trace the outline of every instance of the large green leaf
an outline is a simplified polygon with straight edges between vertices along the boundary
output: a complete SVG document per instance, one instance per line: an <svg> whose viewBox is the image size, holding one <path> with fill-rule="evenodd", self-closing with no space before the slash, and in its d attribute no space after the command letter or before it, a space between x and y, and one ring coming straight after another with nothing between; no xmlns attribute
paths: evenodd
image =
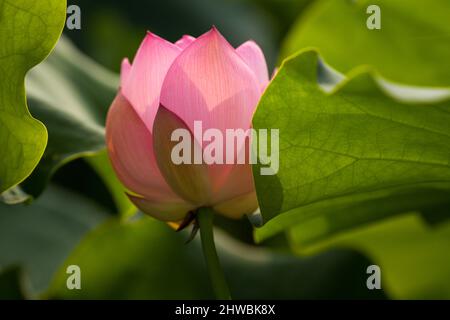
<svg viewBox="0 0 450 320"><path fill-rule="evenodd" d="M80 52L66 39L62 37L54 51L47 60L31 71L27 77L27 96L31 113L43 122L47 126L49 136L46 150L39 164L29 178L22 184L22 188L34 197L38 197L44 190L52 175L62 166L75 159L83 157L92 165L103 180L113 196L119 212L126 214L131 212L133 207L124 193L124 189L115 176L105 152L104 125L107 111L117 91L118 85L118 75L108 71ZM15 189L15 193L4 194L4 200L11 202L19 202L28 199Z"/></svg>
<svg viewBox="0 0 450 320"><path fill-rule="evenodd" d="M65 21L66 5L66 0L47 0L39 1L17 0L0 0L0 147L0 193L16 185L25 179L32 171L37 164L43 153L47 142L47 133L43 124L32 117L27 108L25 94L24 80L25 74L47 56L55 44L62 30Z"/></svg>
<svg viewBox="0 0 450 320"><path fill-rule="evenodd" d="M118 85L118 80L116 75L107 71L82 54L66 39L61 38L54 52L46 61L30 72L27 77L28 97L31 112L47 126L49 134L49 140L44 156L36 169L23 186L25 190L34 196L38 196L44 189L51 175L61 166L71 160L84 156L95 155L105 149L104 126L106 113L116 93Z"/></svg>
<svg viewBox="0 0 450 320"><path fill-rule="evenodd" d="M395 86L381 79L374 72L364 68L354 71L329 94L318 84L318 73L321 81L330 79L330 72L320 61L315 51L305 51L285 62L278 74L264 95L254 118L254 128L274 128L280 130L280 170L276 176L259 176L259 166L255 167L255 182L262 213L267 223L263 228L256 231L256 238L261 241L296 224L308 224L303 238L311 241L391 215L414 210L431 211L439 207L447 217L450 211L450 95L448 91L417 89Z"/></svg>
<svg viewBox="0 0 450 320"><path fill-rule="evenodd" d="M112 221L87 236L59 271L46 297L60 299L201 299L213 297L199 242L185 244L188 234L177 234L164 223L145 217L135 222L123 224ZM238 242L217 231L216 238L220 257L234 298L243 299L274 298L278 299L313 298L383 298L382 292L369 292L365 286L365 269L371 262L350 251L333 251L305 259L296 258L291 255L278 254ZM81 270L81 290L68 290L66 286L67 276L65 270L68 265L78 265Z"/></svg>
<svg viewBox="0 0 450 320"><path fill-rule="evenodd" d="M331 248L342 247L355 249L362 252L381 267L382 286L393 298L402 299L450 299L450 258L448 254L448 250L450 243L450 224L447 222L434 227L431 227L424 222L420 215L412 213L395 217L334 237L323 242L319 242L312 246L308 246L303 240L302 233L306 231L307 227L303 225L298 225L289 232L293 248L301 254L315 252Z"/></svg>
<svg viewBox="0 0 450 320"><path fill-rule="evenodd" d="M30 206L21 205L13 206L0 203L0 269L12 266L20 266L29 281L25 288L32 297L46 289L54 273L81 239L84 234L95 227L110 215L102 207L83 197L67 191L58 187L50 186L43 195Z"/></svg>
<svg viewBox="0 0 450 320"><path fill-rule="evenodd" d="M315 3L312 8L302 15L288 36L284 46L283 55L284 57L306 47L317 47L325 59L334 67L342 72L346 72L359 65L368 64L375 66L386 78L399 82L417 85L432 86L450 86L450 66L447 62L450 56L450 26L448 19L450 4L449 0L428 0L425 6L423 0L322 0ZM381 30L369 30L366 26L366 21L369 16L366 12L368 5L378 5L381 9Z"/></svg>

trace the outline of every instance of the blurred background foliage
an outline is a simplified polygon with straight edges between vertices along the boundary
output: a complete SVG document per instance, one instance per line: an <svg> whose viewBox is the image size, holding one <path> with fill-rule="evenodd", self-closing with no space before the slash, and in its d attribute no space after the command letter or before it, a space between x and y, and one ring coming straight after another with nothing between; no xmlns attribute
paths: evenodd
<svg viewBox="0 0 450 320"><path fill-rule="evenodd" d="M136 212L123 194L123 189L113 173L104 150L104 121L107 109L115 94L120 63L125 56L132 59L147 29L173 42L184 34L201 35L214 24L235 47L252 38L262 46L271 71L287 56L305 47L316 46L333 67L344 73L355 66L368 63L382 69L394 80L408 80L417 85L449 86L439 63L449 53L439 37L448 34L446 25L438 22L427 30L436 31L439 49L428 54L412 55L410 51L425 50L414 38L404 39L396 29L389 39L377 38L373 50L355 50L371 46L360 38L350 37L348 31L354 31L353 6L363 7L368 1L329 0L127 0L68 0L68 4L78 4L82 11L82 30L67 30L50 58L31 72L27 78L28 101L31 113L45 124L49 133L48 146L39 166L21 186L3 197L10 202L28 201L27 205L0 204L0 298L81 298L192 299L212 297L198 240L186 246L187 233L176 234L164 224ZM298 225L257 245L253 242L253 228L247 220L231 221L218 217L218 248L234 298L369 298L450 298L450 262L446 253L450 236L446 223L435 227L424 223L419 214L410 214L371 224L317 243L304 245L302 235L312 231ZM375 262L382 267L383 290L368 291L366 285L366 268ZM82 291L69 291L66 287L66 267L73 263L82 268ZM418 1L414 0L406 13L394 5L408 23L423 19L410 14L420 11ZM389 46L390 41L395 41L403 39L401 51ZM422 63L427 76L421 81L420 75ZM412 77L405 71L409 66L414 71ZM392 57L403 64L388 63ZM446 206L441 214L449 215ZM373 52L384 54L374 57Z"/></svg>
<svg viewBox="0 0 450 320"><path fill-rule="evenodd" d="M119 71L120 63L123 57L133 57L147 30L151 31L171 41L175 41L185 34L189 34L196 37L204 33L214 25L220 30L230 43L236 46L250 39L254 39L263 49L269 64L273 68L276 62L280 44L291 25L302 11L313 0L169 0L165 1L147 0L131 0L127 1L113 0L100 0L96 1L82 0L71 0L68 4L77 4L82 8L83 16L83 32L65 32L69 37L74 40L83 51L108 68L115 71Z"/></svg>

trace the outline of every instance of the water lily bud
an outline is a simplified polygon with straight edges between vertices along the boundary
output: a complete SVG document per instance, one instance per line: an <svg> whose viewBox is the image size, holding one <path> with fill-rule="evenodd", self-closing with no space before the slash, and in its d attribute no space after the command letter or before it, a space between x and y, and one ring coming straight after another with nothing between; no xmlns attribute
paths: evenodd
<svg viewBox="0 0 450 320"><path fill-rule="evenodd" d="M143 212L163 221L181 221L190 212L202 207L211 207L218 213L231 218L239 218L244 215L253 213L258 207L254 186L249 150L249 140L234 141L225 138L230 131L250 132L253 114L263 91L269 82L267 66L261 49L252 41L246 42L235 50L217 30L214 28L197 39L187 35L174 44L149 32L140 47L132 64L126 58L122 64L120 89L109 111L106 128L107 145L110 158L116 174L128 190L131 201ZM241 154L246 161L239 161ZM186 147L180 149L181 141ZM185 161L174 159L174 155ZM215 141L221 137L224 141Z"/></svg>

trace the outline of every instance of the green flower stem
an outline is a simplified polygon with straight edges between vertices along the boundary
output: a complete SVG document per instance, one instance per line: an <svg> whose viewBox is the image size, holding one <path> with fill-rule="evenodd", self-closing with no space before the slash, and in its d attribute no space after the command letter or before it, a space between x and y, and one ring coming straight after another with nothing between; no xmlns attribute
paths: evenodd
<svg viewBox="0 0 450 320"><path fill-rule="evenodd" d="M198 210L198 221L200 228L201 239L203 252L209 274L216 297L219 300L230 300L231 296L219 261L215 246L213 231L213 223L214 213L212 209L208 208L202 208Z"/></svg>

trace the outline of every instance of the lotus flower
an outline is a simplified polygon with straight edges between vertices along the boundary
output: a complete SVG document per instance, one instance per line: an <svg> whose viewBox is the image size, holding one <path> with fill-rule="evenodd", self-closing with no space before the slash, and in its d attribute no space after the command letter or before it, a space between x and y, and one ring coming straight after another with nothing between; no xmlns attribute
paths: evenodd
<svg viewBox="0 0 450 320"><path fill-rule="evenodd" d="M178 222L186 218L188 213L202 207L210 207L218 213L231 218L239 218L256 210L258 206L250 164L207 164L175 165L170 157L174 143L170 137L174 130L182 127L194 133L194 121L201 121L204 130L216 129L223 133L228 129L249 129L254 112L263 91L269 81L268 71L263 53L255 42L249 40L236 49L214 28L197 38L185 36L174 44L149 32L140 47L132 64L126 59L122 63L120 89L109 111L106 128L107 144L110 159L117 175L129 192L129 198L143 212L163 221ZM195 140L195 147L204 150L204 142ZM240 145L240 153L247 147Z"/></svg>

